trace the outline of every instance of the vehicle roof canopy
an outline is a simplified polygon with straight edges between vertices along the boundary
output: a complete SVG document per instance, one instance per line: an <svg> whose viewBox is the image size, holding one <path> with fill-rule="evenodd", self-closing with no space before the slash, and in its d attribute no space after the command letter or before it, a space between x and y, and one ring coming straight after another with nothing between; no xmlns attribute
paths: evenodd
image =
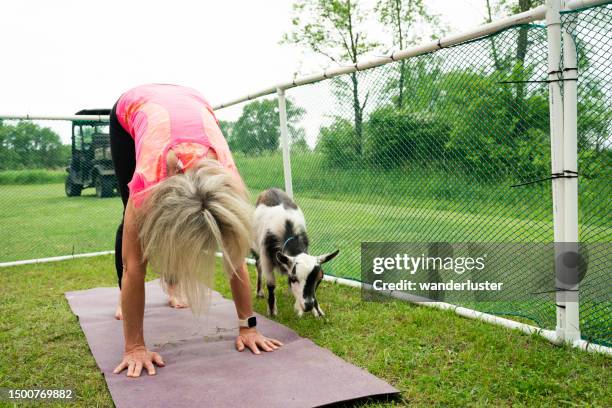
<svg viewBox="0 0 612 408"><path fill-rule="evenodd" d="M111 110L109 109L84 109L74 113L77 115L109 115Z"/></svg>
<svg viewBox="0 0 612 408"><path fill-rule="evenodd" d="M110 114L111 109L83 109L75 113L75 115L102 115L106 116ZM73 125L90 125L107 124L107 121L100 121L94 120L96 121L73 121Z"/></svg>

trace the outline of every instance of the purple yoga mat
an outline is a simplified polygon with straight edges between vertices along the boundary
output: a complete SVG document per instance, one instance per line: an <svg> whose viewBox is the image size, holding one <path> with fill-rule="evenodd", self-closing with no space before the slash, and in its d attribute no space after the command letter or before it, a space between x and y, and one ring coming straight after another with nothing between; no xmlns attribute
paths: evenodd
<svg viewBox="0 0 612 408"><path fill-rule="evenodd" d="M237 352L233 344L238 330L233 302L214 292L209 313L198 320L186 309L173 309L167 306L167 300L157 280L146 283L146 299L144 333L147 346L162 355L166 364L163 368L157 368L157 376L148 376L146 372L138 379L126 378L125 373L113 374L113 369L119 364L123 349L122 323L114 319L113 315L118 297L118 288L99 288L65 293L65 295L85 334L91 351L104 376L115 404L118 408L131 407L313 407L368 397L396 394L397 390L382 380L338 357L280 324L258 315L258 327L266 336L277 338L285 344L277 351L256 356L249 351Z"/></svg>

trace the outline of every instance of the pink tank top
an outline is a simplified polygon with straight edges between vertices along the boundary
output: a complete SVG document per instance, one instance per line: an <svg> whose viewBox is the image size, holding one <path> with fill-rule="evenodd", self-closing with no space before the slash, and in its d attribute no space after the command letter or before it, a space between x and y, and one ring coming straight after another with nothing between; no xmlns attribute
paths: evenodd
<svg viewBox="0 0 612 408"><path fill-rule="evenodd" d="M186 170L213 150L220 165L228 169L242 183L227 143L221 132L216 118L210 105L199 92L193 89L181 86L161 84L150 84L136 87L124 93L117 102L116 113L120 124L134 138L136 154L136 168L132 179L129 184L130 196L136 206L140 206L147 190L167 177L166 158L168 152L171 148L177 157L180 169Z"/></svg>

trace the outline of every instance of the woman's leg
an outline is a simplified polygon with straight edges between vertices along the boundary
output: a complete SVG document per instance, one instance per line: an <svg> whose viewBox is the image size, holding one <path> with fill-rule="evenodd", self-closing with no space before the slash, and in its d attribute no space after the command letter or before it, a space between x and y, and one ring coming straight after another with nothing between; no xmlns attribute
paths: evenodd
<svg viewBox="0 0 612 408"><path fill-rule="evenodd" d="M133 138L130 135L121 125L118 120L115 112L116 108L116 103L110 114L110 144L112 157L119 190L125 211L129 196L129 191L128 184L132 179L135 169L135 146ZM122 251L123 218L116 232L115 247L115 264L119 286L121 289L121 281L123 273Z"/></svg>

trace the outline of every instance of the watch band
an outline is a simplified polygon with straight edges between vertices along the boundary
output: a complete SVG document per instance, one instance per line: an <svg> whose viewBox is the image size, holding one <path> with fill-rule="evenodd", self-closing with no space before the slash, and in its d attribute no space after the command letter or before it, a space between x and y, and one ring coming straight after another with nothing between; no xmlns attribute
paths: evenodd
<svg viewBox="0 0 612 408"><path fill-rule="evenodd" d="M239 327L244 328L249 328L256 327L257 322L256 317L254 315L246 319L240 319L238 320L239 324Z"/></svg>

